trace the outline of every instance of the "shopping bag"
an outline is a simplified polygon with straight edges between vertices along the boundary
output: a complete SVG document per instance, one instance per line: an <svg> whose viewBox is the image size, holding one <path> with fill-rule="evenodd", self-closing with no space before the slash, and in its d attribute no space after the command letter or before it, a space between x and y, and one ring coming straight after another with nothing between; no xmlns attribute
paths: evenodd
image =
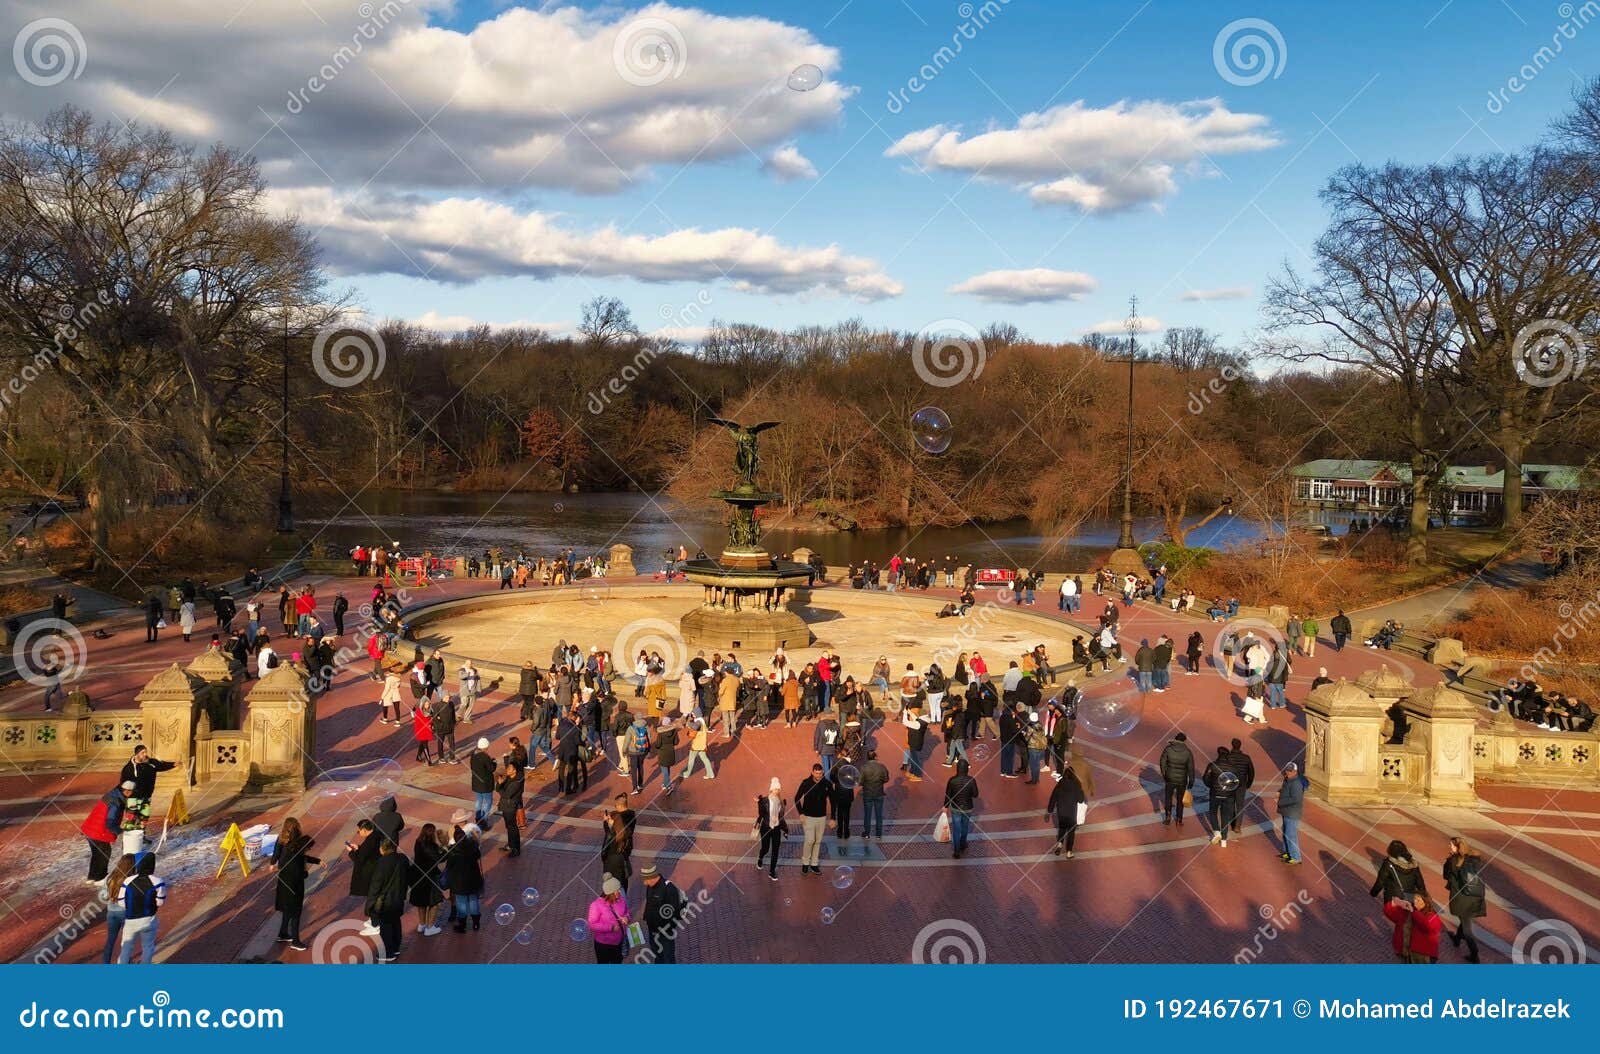
<svg viewBox="0 0 1600 1054"><path fill-rule="evenodd" d="M934 837L936 842L947 843L951 842L951 826L948 811L941 811L935 825Z"/></svg>
<svg viewBox="0 0 1600 1054"><path fill-rule="evenodd" d="M1194 803L1194 797L1192 791L1185 789L1182 799L1182 802L1185 807L1192 807Z"/></svg>
<svg viewBox="0 0 1600 1054"><path fill-rule="evenodd" d="M1078 802L1076 809L1076 824L1085 824L1088 806L1087 802Z"/></svg>
<svg viewBox="0 0 1600 1054"><path fill-rule="evenodd" d="M642 948L648 943L644 927L641 922L635 921L627 925L625 937L625 948L629 949Z"/></svg>

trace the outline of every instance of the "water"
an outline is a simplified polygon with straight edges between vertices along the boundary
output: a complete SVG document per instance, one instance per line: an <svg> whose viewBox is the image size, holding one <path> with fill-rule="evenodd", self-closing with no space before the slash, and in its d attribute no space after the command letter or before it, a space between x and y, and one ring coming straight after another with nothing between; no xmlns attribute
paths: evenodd
<svg viewBox="0 0 1600 1054"><path fill-rule="evenodd" d="M295 501L301 532L318 547L333 545L342 552L357 545L396 541L410 552L465 553L497 545L535 555L553 553L570 546L582 555L622 542L633 546L635 565L643 572L658 568L662 551L681 545L717 554L726 539L725 523L714 509L692 508L668 498L632 493L536 494L521 493L385 492L364 494L354 507L337 495L307 495ZM1086 523L1069 545L1028 519L952 527L918 527L820 533L768 528L763 537L766 549L777 554L808 546L830 564L842 565L870 559L883 562L896 553L937 560L947 555L985 567L1083 568L1115 547L1118 531L1114 517ZM1189 534L1188 544L1220 547L1260 536L1260 524L1224 515ZM1163 529L1155 518L1136 519L1135 536L1144 540L1158 538ZM1348 514L1327 512L1321 522L1343 523Z"/></svg>

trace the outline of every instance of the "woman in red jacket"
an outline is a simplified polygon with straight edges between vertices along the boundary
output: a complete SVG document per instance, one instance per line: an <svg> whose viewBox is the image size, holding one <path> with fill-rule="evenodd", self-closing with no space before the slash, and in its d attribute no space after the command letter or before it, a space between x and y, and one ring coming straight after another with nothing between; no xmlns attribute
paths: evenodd
<svg viewBox="0 0 1600 1054"><path fill-rule="evenodd" d="M1424 894L1416 892L1409 902L1396 898L1386 903L1383 909L1385 915L1393 925L1392 946L1398 960L1403 963L1418 964L1437 964L1441 920Z"/></svg>
<svg viewBox="0 0 1600 1054"><path fill-rule="evenodd" d="M417 746L416 761L424 761L430 766L434 763L431 751L431 745L434 738L431 717L426 707L418 706L413 712L413 731Z"/></svg>

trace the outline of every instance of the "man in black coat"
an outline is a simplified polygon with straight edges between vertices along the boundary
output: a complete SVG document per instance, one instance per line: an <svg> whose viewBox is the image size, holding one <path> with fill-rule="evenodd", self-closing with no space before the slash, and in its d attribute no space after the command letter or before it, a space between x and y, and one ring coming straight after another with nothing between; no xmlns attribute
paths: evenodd
<svg viewBox="0 0 1600 1054"><path fill-rule="evenodd" d="M470 785L475 798L475 820L481 826L486 822L493 804L495 786L496 764L489 752L490 743L488 739L480 737L476 744L476 748L469 758Z"/></svg>
<svg viewBox="0 0 1600 1054"><path fill-rule="evenodd" d="M155 643L158 639L158 624L162 619L162 605L161 598L155 593L150 593L145 600L146 635L146 643Z"/></svg>
<svg viewBox="0 0 1600 1054"><path fill-rule="evenodd" d="M447 760L451 763L460 763L456 753L455 730L455 706L447 693L439 692L436 696L429 709L433 732L441 761Z"/></svg>
<svg viewBox="0 0 1600 1054"><path fill-rule="evenodd" d="M1014 708L1010 704L1001 708L998 727L1001 744L1001 773L1004 778L1015 778L1017 774L1014 763L1021 760L1024 748L1021 728L1017 720Z"/></svg>
<svg viewBox="0 0 1600 1054"><path fill-rule="evenodd" d="M380 802L377 813L371 818L375 829L384 841L398 846L399 836L405 828L404 820L398 809L396 800L391 796Z"/></svg>
<svg viewBox="0 0 1600 1054"><path fill-rule="evenodd" d="M1194 783L1196 772L1196 764L1191 748L1187 745L1185 733L1179 731L1164 749L1157 766L1164 784L1163 799L1163 825L1170 824L1175 814L1178 825L1183 825L1184 796Z"/></svg>
<svg viewBox="0 0 1600 1054"><path fill-rule="evenodd" d="M151 757L147 747L141 744L135 747L130 761L122 767L120 778L122 782L132 782L135 786L129 797L150 801L154 793L157 773L175 768L175 763L157 760Z"/></svg>
<svg viewBox="0 0 1600 1054"><path fill-rule="evenodd" d="M383 954L379 961L389 964L398 960L401 943L401 921L406 906L410 875L409 861L393 842L385 840L380 843L378 859L368 888L366 907L368 914L376 923L383 946Z"/></svg>
<svg viewBox="0 0 1600 1054"><path fill-rule="evenodd" d="M970 775L968 762L963 758L957 764L957 773L948 780L944 795L944 806L949 812L951 828L953 858L960 859L965 852L971 827L972 815L980 791L975 777Z"/></svg>
<svg viewBox="0 0 1600 1054"><path fill-rule="evenodd" d="M574 714L567 712L562 714L556 726L556 754L558 762L558 782L563 796L578 792L578 774L581 731Z"/></svg>
<svg viewBox="0 0 1600 1054"><path fill-rule="evenodd" d="M637 961L649 963L672 964L677 963L675 945L689 900L674 884L663 877L654 865L648 865L640 873L645 885L645 898L642 917L649 939L649 946Z"/></svg>
<svg viewBox="0 0 1600 1054"><path fill-rule="evenodd" d="M1247 753L1242 750L1242 741L1233 737L1228 755L1229 767L1239 776L1240 784L1234 795L1232 832L1241 833L1242 818L1251 788L1256 778L1253 761Z"/></svg>

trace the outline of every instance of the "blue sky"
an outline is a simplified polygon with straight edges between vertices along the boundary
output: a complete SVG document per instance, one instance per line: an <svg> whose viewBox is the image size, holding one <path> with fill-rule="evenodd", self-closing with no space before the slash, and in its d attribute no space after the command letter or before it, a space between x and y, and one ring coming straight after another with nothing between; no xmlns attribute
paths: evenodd
<svg viewBox="0 0 1600 1054"><path fill-rule="evenodd" d="M531 181L485 170L480 161L499 148L494 99L466 106L459 82L432 101L415 81L449 80L465 35L489 23L476 45L512 38L509 4L475 2L403 12L372 45L374 84L353 68L281 122L283 98L360 19L354 4L316 4L317 22L255 18L280 0L256 0L253 12L219 26L209 43L193 22L208 8L186 0L150 3L184 28L142 69L134 54L150 45L116 22L99 0L22 6L19 22L55 14L77 24L89 53L83 76L46 88L7 79L0 87L8 116L30 116L68 99L258 151L285 207L325 231L341 276L373 314L405 318L570 324L583 300L600 293L619 295L647 328L666 320L690 330L714 317L784 327L860 316L871 324L915 331L937 320L1011 321L1039 339L1065 339L1125 313L1129 293L1161 324L1207 326L1238 342L1255 325L1262 282L1286 260L1301 263L1325 220L1316 193L1336 167L1358 160L1419 162L1528 144L1566 106L1579 78L1600 73L1600 8L1496 0L1401 3L1300 4L1068 3L1014 0L966 18L958 3L824 0L817 4L713 3L645 11L682 27L684 79L586 103L586 85L617 85L605 48L641 12L637 6L588 6L582 14L592 49L539 58L540 70L571 82L579 113L557 107L607 159L624 149L620 182L592 169ZM975 151L972 137L1074 103L1088 112L1217 99L1224 114L1256 120L1248 135L1272 142L1172 160L1169 186L1119 207L1034 202L1026 189L1098 165L1096 143L1061 159L1062 171L1000 178L911 149L884 156L901 138L938 125ZM696 156L675 104L659 93L697 77L728 81L719 117L749 120L740 93L818 47L831 50L822 90L774 96L739 132L751 148ZM615 263L593 269L582 259L607 227L616 239L735 228L766 242L762 272L738 289L715 258L690 281L641 281L673 274L666 242L631 248ZM1213 43L1237 19L1264 19L1283 40L1267 59L1277 73L1256 84L1229 83L1213 61ZM1094 279L1072 298L1012 304L947 291L974 276L1040 268ZM394 205L454 197L512 210L462 225L463 244L408 246L406 232L444 222ZM525 213L542 217L504 252L547 259L551 225L579 238L562 244L562 263L531 268L468 257ZM909 78L974 17L986 22L920 92L904 91ZM752 17L786 28L780 42L747 50L772 56L768 70L736 69ZM788 147L816 171L783 181L763 170L762 159ZM240 68L265 53L277 56L276 80L240 80ZM1532 61L1537 75L1491 111L1489 97ZM540 88L501 87L507 107L540 108ZM805 254L831 246L854 262L806 287L833 262ZM1555 57L1534 58L1566 22L1572 34ZM616 104L627 134L589 116ZM853 296L844 274L872 276L867 297ZM1180 300L1193 290L1236 290L1232 299ZM772 278L789 262L806 277ZM372 247L375 238L400 245L397 255ZM537 24L522 25L532 40L549 38ZM1139 142L1104 147L1144 153Z"/></svg>

